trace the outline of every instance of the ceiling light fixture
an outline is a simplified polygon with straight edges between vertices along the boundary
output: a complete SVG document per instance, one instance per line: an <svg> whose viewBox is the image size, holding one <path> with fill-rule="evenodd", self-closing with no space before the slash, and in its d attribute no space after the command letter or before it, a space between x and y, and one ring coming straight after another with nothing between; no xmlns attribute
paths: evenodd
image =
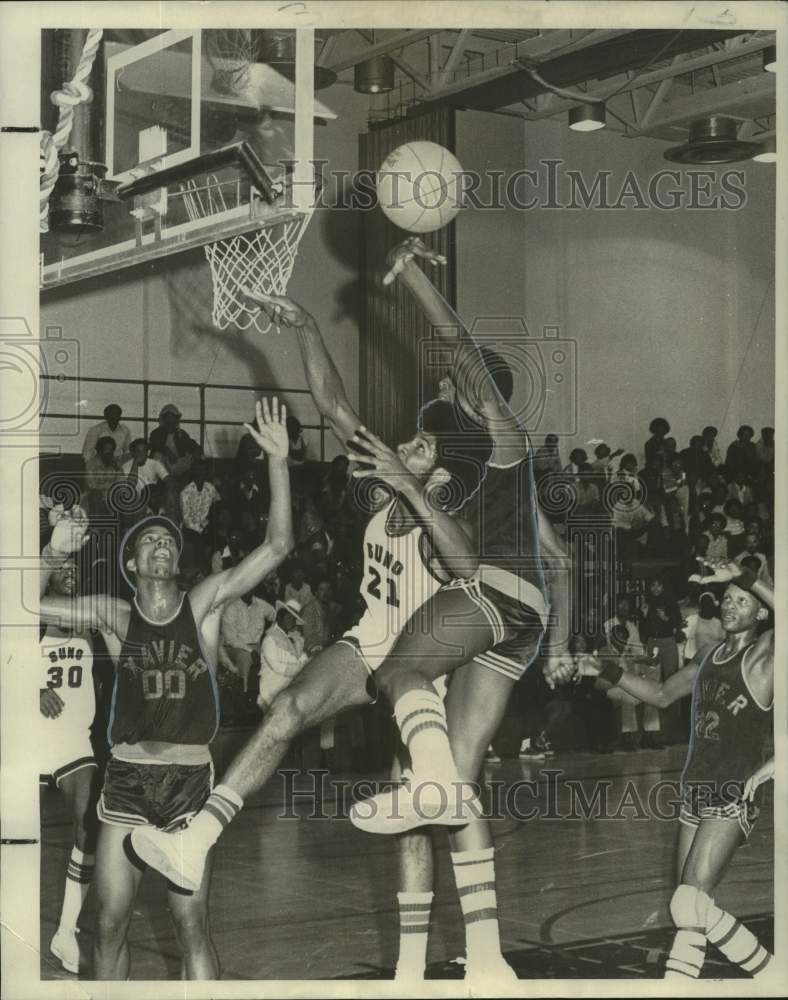
<svg viewBox="0 0 788 1000"><path fill-rule="evenodd" d="M776 73L777 67L776 45L772 45L763 49L763 69L768 72Z"/></svg>
<svg viewBox="0 0 788 1000"><path fill-rule="evenodd" d="M605 104L600 103L585 103L570 109L568 115L569 127L576 131L586 132L598 130L604 128L606 124L606 113Z"/></svg>
<svg viewBox="0 0 788 1000"><path fill-rule="evenodd" d="M356 65L354 71L354 90L361 93L371 94L386 93L394 90L395 80L395 65L392 59L386 55L380 55Z"/></svg>

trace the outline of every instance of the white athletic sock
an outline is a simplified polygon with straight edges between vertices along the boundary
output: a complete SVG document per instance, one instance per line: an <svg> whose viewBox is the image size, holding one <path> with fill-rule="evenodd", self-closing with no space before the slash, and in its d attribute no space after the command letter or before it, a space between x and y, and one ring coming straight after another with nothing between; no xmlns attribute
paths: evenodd
<svg viewBox="0 0 788 1000"><path fill-rule="evenodd" d="M451 852L451 859L465 924L466 938L466 964L486 963L501 956L494 863L494 847L472 851Z"/></svg>
<svg viewBox="0 0 788 1000"><path fill-rule="evenodd" d="M78 918L88 891L95 867L95 855L82 852L78 847L73 846L67 866L64 894L58 929L72 933L76 931Z"/></svg>
<svg viewBox="0 0 788 1000"><path fill-rule="evenodd" d="M699 978L705 960L706 938L701 928L682 928L677 931L666 965L665 979L678 978Z"/></svg>
<svg viewBox="0 0 788 1000"><path fill-rule="evenodd" d="M394 714L403 742L410 754L415 782L431 779L448 784L460 781L449 743L445 704L434 689L418 689L408 692L399 698L394 707Z"/></svg>
<svg viewBox="0 0 788 1000"><path fill-rule="evenodd" d="M244 805L243 800L233 789L226 785L220 784L215 787L201 809L190 823L186 831L190 839L198 839L207 850L216 842L224 829L235 817Z"/></svg>
<svg viewBox="0 0 788 1000"><path fill-rule="evenodd" d="M429 929L430 914L433 892L399 892L397 896L399 909L400 935L399 940L399 953L396 970L396 978L424 979Z"/></svg>
<svg viewBox="0 0 788 1000"><path fill-rule="evenodd" d="M707 911L706 937L714 945L733 963L738 965L754 977L766 969L773 956L760 944L755 936L731 914L723 910L712 902Z"/></svg>

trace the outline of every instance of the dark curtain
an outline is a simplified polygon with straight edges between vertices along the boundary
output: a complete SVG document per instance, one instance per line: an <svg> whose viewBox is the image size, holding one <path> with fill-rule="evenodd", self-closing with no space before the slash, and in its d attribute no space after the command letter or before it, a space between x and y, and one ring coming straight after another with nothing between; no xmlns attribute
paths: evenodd
<svg viewBox="0 0 788 1000"><path fill-rule="evenodd" d="M389 222L378 207L363 213L361 266L363 306L360 346L359 412L365 423L387 443L393 445L412 436L420 404L435 397L439 370L434 362L426 373L420 363L420 344L430 336L429 327L409 293L397 283L384 288L381 281L386 271L386 255L391 248L409 235ZM359 165L361 170L376 170L392 150L407 141L422 140L435 142L454 152L455 142L454 113L453 109L439 109L415 117L381 125L360 136ZM452 223L443 229L423 235L424 243L448 257L446 268L429 268L429 276L444 297L455 308L455 227Z"/></svg>

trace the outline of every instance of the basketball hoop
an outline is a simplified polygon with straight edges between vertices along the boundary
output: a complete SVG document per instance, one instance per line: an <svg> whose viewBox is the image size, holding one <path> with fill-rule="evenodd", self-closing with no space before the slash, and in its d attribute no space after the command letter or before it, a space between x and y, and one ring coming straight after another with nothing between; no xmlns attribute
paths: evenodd
<svg viewBox="0 0 788 1000"><path fill-rule="evenodd" d="M232 325L244 330L252 326L262 333L268 333L274 324L267 314L246 297L244 288L270 295L285 296L300 242L313 211L293 209L289 213L275 217L254 219L255 207L260 205L260 200L253 191L251 229L206 245L204 249L211 270L213 290L212 322L221 331ZM237 189L237 182L223 182L211 174L200 181L191 178L180 189L191 221L222 213L232 206L231 190Z"/></svg>

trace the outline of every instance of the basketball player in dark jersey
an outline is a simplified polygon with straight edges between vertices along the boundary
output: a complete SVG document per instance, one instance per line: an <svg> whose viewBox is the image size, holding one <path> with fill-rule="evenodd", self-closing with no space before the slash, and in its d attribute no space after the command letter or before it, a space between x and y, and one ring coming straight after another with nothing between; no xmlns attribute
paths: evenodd
<svg viewBox="0 0 788 1000"><path fill-rule="evenodd" d="M434 822L459 825L479 818L473 799L457 802L457 790L478 777L487 745L473 739L481 727L492 735L501 721L513 686L536 656L549 623L550 609L539 536L545 536L535 491L530 440L496 384L495 368L501 364L478 344L415 261L417 257L434 265L446 261L427 249L418 238L408 239L392 253L386 283L396 276L415 297L439 339L457 348L451 376L443 384L471 438L482 429L492 435L495 448L469 517L474 531L476 571L442 588L421 608L418 627L404 632L374 679L392 704L403 741L411 756L413 776L409 785L357 804L350 813L355 825L370 832L399 833ZM463 672L451 678L450 694L459 687L447 719L440 714L433 680L457 669ZM465 721L463 741L469 747L462 768L452 757L449 733L452 717ZM492 840L486 824L473 824L467 829L479 835L478 851L492 851ZM553 635L550 652L559 658L565 653L568 634ZM388 469L385 453L378 452L372 470L354 475L379 475ZM554 536L548 546L551 554L561 551Z"/></svg>
<svg viewBox="0 0 788 1000"><path fill-rule="evenodd" d="M98 899L93 977L98 980L127 979L130 968L126 933L143 868L127 847L128 832L146 827L173 830L187 823L202 806L220 810L224 801L219 788L212 792L213 770L209 748L220 721L215 671L222 606L251 590L283 561L293 544L289 482L286 410L275 400L257 405L257 428L246 427L267 455L272 500L266 540L236 566L208 577L184 594L176 584L181 542L179 529L165 517L148 517L130 529L121 546L121 569L136 594L131 604L106 594L73 600L46 596L40 600L43 619L101 630L116 668L109 729L111 752L98 808L100 825L95 878ZM218 965L208 926L209 876L195 894L185 894L170 886L169 904L183 956L182 979L217 979ZM59 549L60 536L46 552L48 567L68 555L69 542Z"/></svg>
<svg viewBox="0 0 788 1000"><path fill-rule="evenodd" d="M712 896L735 852L748 837L758 813L758 786L773 773L773 761L764 764L765 745L772 732L774 629L764 627L773 606L773 593L752 571L727 561L710 564L712 575L690 577L693 582L727 584L720 606L725 641L699 652L688 665L661 683L624 672L612 662L599 670L586 664L583 673L595 673L643 702L663 708L692 692L692 726L688 756L681 779L682 793L677 861L678 884L669 905L677 933L667 962L666 978L698 978L703 965L707 940L720 949L727 958L755 977L766 970L772 957L735 917L718 907Z"/></svg>

